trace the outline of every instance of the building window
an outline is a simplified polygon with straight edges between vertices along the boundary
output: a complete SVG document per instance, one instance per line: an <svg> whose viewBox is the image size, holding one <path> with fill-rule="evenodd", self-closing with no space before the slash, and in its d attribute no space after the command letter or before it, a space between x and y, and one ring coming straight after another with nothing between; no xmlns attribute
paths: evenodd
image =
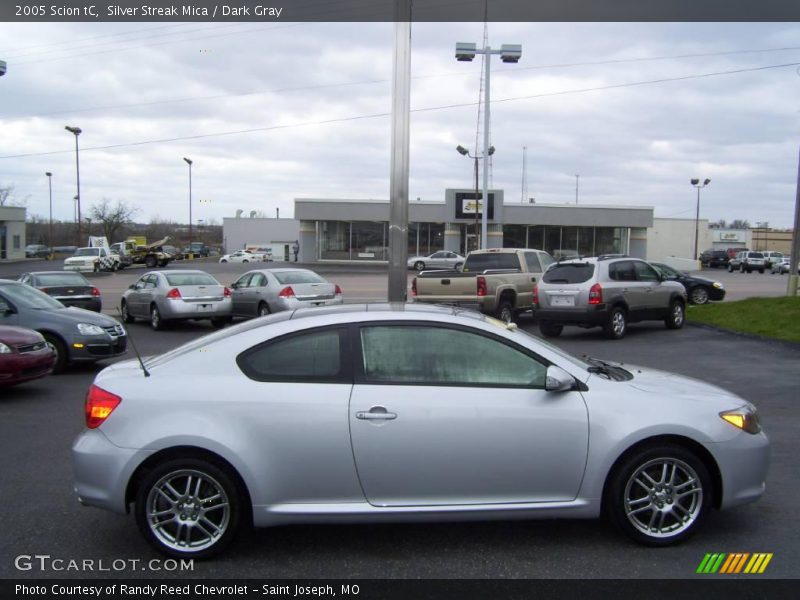
<svg viewBox="0 0 800 600"><path fill-rule="evenodd" d="M508 248L527 248L527 226L523 225L503 225L503 247Z"/></svg>
<svg viewBox="0 0 800 600"><path fill-rule="evenodd" d="M351 260L388 260L388 248L386 236L386 223L382 222L353 222L351 225Z"/></svg>
<svg viewBox="0 0 800 600"><path fill-rule="evenodd" d="M19 235L13 235L13 250L17 250L21 249L21 236Z"/></svg>
<svg viewBox="0 0 800 600"><path fill-rule="evenodd" d="M419 223L419 255L426 256L431 254L436 251L444 249L444 231L445 227L443 223Z"/></svg>
<svg viewBox="0 0 800 600"><path fill-rule="evenodd" d="M319 225L319 231L320 259L327 260L350 260L350 223L334 221L322 221Z"/></svg>

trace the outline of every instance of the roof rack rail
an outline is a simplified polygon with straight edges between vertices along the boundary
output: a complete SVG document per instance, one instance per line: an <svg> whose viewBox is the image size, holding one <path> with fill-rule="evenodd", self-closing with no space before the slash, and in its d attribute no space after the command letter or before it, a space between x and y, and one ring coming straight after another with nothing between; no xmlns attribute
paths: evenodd
<svg viewBox="0 0 800 600"><path fill-rule="evenodd" d="M602 254L597 257L598 262L599 261L608 260L618 258L629 258L629 255L625 254Z"/></svg>

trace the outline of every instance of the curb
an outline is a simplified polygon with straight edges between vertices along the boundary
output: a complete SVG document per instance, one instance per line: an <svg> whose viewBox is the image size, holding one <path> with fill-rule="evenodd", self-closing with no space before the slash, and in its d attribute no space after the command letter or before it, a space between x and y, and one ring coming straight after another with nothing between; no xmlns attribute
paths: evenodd
<svg viewBox="0 0 800 600"><path fill-rule="evenodd" d="M753 334L732 330L700 322L687 320L686 324L690 326L733 335L756 341L764 342L775 345L786 347L793 350L800 350L800 342L779 339Z"/></svg>

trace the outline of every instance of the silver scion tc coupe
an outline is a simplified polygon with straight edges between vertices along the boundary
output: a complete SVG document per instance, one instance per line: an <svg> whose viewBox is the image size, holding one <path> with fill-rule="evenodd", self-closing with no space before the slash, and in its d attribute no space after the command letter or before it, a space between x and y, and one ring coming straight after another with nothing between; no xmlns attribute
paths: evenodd
<svg viewBox="0 0 800 600"><path fill-rule="evenodd" d="M654 547L677 543L694 532L712 508L728 508L758 499L764 493L770 448L753 404L725 390L674 374L597 360L581 361L509 324L469 311L441 306L376 304L315 308L280 312L211 334L143 363L128 360L105 368L96 378L85 399L86 428L74 442L75 491L81 503L125 514L131 507L144 537L161 552L176 557L207 557L222 551L245 524L334 523L551 517L592 518L604 513L629 537Z"/></svg>

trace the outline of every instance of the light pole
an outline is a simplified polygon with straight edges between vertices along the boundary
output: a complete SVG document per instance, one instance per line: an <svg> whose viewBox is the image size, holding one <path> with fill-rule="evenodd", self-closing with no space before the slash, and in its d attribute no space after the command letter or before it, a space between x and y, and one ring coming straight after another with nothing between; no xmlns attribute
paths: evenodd
<svg viewBox="0 0 800 600"><path fill-rule="evenodd" d="M484 123L483 158L484 162L483 185L483 196L485 208L482 212L482 248L488 248L488 212L489 206L488 183L489 136L490 126L490 73L491 55L496 54L500 55L503 62L508 63L517 63L521 57L522 49L521 45L511 45L503 44L499 50L487 46L479 50L474 43L460 43L456 44L455 56L458 61L472 62L476 54L482 54L486 56L485 64L486 68L485 96L484 101Z"/></svg>
<svg viewBox="0 0 800 600"><path fill-rule="evenodd" d="M579 179L580 175L576 174L575 176L576 180L576 187L575 191L576 205L578 204L579 194Z"/></svg>
<svg viewBox="0 0 800 600"><path fill-rule="evenodd" d="M192 167L193 161L185 156L183 159L189 166L189 250L190 258L194 258L194 254L192 245L193 241L192 218Z"/></svg>
<svg viewBox="0 0 800 600"><path fill-rule="evenodd" d="M5 74L7 70L7 65L6 61L0 60L0 76L6 75Z"/></svg>
<svg viewBox="0 0 800 600"><path fill-rule="evenodd" d="M478 176L478 163L480 156L476 154L474 156L470 154L468 149L460 145L456 149L461 155L466 156L474 160L475 190L475 231L476 249L481 249L480 241L478 216L479 212L483 215L486 214L488 203L485 199L485 195L482 199L479 191ZM489 155L494 154L495 150L494 146L490 146L488 150ZM465 240L465 255L469 250L468 245ZM480 210L481 200L484 200L484 209Z"/></svg>
<svg viewBox="0 0 800 600"><path fill-rule="evenodd" d="M696 209L695 230L694 253L694 259L699 259L699 250L698 246L699 240L699 217L700 195L700 190L709 184L711 180L706 178L701 185L699 178L694 178L690 180L691 185L697 188L697 198Z"/></svg>
<svg viewBox="0 0 800 600"><path fill-rule="evenodd" d="M77 202L76 207L77 212L76 216L77 228L77 235L78 241L77 246L81 247L81 222L80 199L80 186L79 163L79 149L78 138L82 131L80 127L66 126L64 129L74 134L75 138L76 158L76 171L77 193L75 197Z"/></svg>
<svg viewBox="0 0 800 600"><path fill-rule="evenodd" d="M52 254L52 250L53 246L52 241L52 172L46 172L46 176L48 177L49 193L49 212L48 235L48 246L50 250L49 254Z"/></svg>

